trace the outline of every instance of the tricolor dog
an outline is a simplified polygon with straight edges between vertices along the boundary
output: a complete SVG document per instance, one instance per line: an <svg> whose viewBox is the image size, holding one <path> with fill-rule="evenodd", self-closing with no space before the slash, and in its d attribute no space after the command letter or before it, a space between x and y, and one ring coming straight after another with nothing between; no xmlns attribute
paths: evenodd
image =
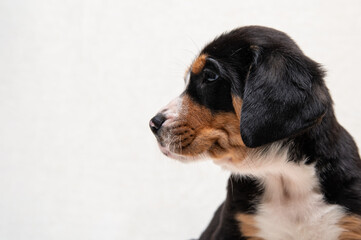
<svg viewBox="0 0 361 240"><path fill-rule="evenodd" d="M361 162L357 147L352 137L336 120L331 97L324 81L324 73L319 64L307 57L290 37L277 30L256 26L249 26L236 29L218 37L203 49L186 72L184 92L165 107L150 121L150 127L156 137L162 152L169 157L187 162L203 158L209 158L232 173L229 179L227 196L223 204L219 207L209 225L199 239L203 240L220 239L284 240L299 239L306 240L361 239Z"/></svg>

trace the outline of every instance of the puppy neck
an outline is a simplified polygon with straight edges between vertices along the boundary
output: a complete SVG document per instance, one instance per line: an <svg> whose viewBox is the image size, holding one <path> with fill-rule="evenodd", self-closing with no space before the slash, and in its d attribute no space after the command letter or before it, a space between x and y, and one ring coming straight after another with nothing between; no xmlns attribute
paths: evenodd
<svg viewBox="0 0 361 240"><path fill-rule="evenodd" d="M254 149L252 149L248 152L247 157L240 161L227 161L226 159L220 160L214 160L214 162L223 168L231 171L233 175L241 178L247 176L251 176L257 178L267 190L266 192L273 193L268 196L270 198L280 198L277 200L282 200L281 198L287 198L291 196L299 198L306 195L312 191L319 191L319 183L317 178L314 164L306 164L306 158L294 160L291 153L290 155L290 144L284 144L280 142L277 142L266 146ZM278 191L281 194L273 194Z"/></svg>

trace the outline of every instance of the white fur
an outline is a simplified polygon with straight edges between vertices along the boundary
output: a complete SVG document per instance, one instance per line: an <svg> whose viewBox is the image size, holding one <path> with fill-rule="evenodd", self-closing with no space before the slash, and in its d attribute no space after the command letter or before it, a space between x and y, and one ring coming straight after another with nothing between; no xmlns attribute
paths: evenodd
<svg viewBox="0 0 361 240"><path fill-rule="evenodd" d="M256 225L259 231L257 236L268 240L327 240L337 239L342 230L337 224L344 215L343 209L340 206L327 204L319 190L319 183L315 171L314 165L305 165L305 158L298 163L289 161L289 156L287 148L283 148L277 143L271 146L267 151L262 154L259 149L252 151L247 158L235 164L226 159L224 161L214 160L217 163L230 170L241 177L251 175L259 179L262 183L265 189L257 214L255 215ZM286 195L283 193L287 191Z"/></svg>
<svg viewBox="0 0 361 240"><path fill-rule="evenodd" d="M185 86L189 86L188 85L190 81L190 79L191 71L189 70L186 74L184 79L185 85Z"/></svg>
<svg viewBox="0 0 361 240"><path fill-rule="evenodd" d="M165 107L160 110L160 112L164 114L166 118L166 120L163 124L162 126L168 126L171 124L178 118L180 111L184 110L182 105L183 99L182 97L177 97L168 103Z"/></svg>

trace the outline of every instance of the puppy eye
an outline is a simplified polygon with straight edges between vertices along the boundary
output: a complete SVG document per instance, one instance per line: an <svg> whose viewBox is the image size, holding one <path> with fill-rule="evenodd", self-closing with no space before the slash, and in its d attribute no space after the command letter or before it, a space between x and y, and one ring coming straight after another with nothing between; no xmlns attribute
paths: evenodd
<svg viewBox="0 0 361 240"><path fill-rule="evenodd" d="M218 75L212 71L211 70L205 69L203 72L204 79L209 82L212 82L218 79L219 77L219 75Z"/></svg>

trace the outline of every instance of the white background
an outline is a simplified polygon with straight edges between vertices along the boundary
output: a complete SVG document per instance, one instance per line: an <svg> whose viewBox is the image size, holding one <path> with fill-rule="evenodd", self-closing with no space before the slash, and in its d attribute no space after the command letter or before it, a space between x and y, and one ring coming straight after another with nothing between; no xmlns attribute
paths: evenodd
<svg viewBox="0 0 361 240"><path fill-rule="evenodd" d="M255 24L269 26L286 32L293 37L308 56L323 64L328 71L327 82L333 97L339 121L351 132L357 142L361 142L360 72L361 66L361 1L224 1L200 1L120 0L108 1L98 0L40 1L0 0L0 239L5 240L123 239L180 240L198 236L208 223L214 211L224 198L227 174L209 161L185 165L162 156L148 127L148 121L160 108L182 91L184 71L204 44L223 32L239 26Z"/></svg>

